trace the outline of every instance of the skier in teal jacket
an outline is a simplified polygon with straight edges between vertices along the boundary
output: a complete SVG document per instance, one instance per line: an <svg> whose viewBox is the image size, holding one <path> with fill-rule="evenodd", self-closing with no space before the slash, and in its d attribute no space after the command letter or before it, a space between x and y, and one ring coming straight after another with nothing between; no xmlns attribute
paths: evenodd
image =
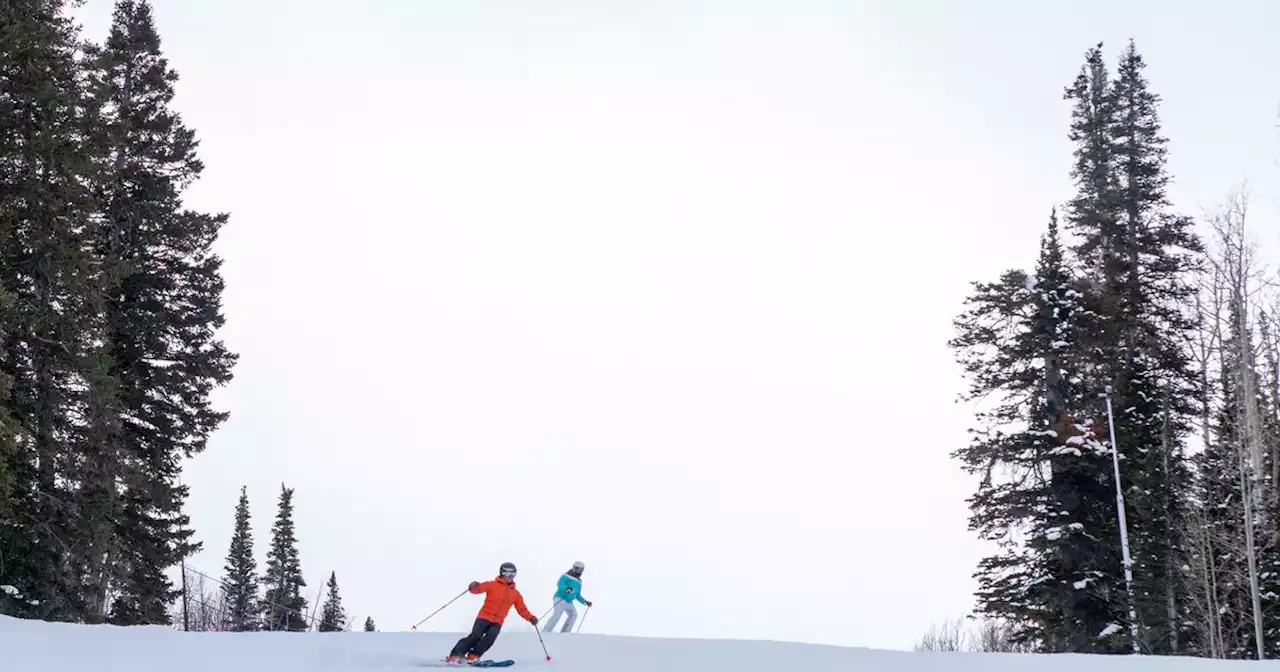
<svg viewBox="0 0 1280 672"><path fill-rule="evenodd" d="M552 632L556 623L560 620L561 616L568 616L560 632L570 633L577 618L575 602L580 602L590 607L593 603L583 597L581 576L585 568L583 562L575 562L572 568L560 577L554 597L554 611L543 627L544 632Z"/></svg>

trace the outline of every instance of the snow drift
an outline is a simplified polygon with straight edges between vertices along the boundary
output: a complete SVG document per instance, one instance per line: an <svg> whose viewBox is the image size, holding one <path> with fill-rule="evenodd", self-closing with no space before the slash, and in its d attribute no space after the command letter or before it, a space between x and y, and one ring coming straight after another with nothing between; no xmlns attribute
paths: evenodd
<svg viewBox="0 0 1280 672"><path fill-rule="evenodd" d="M156 626L127 627L49 623L0 617L0 670L19 672L308 672L428 671L422 664L439 661L461 634L401 632L397 633L187 633ZM486 657L517 660L510 671L571 672L924 672L933 670L1019 672L1224 672L1280 663L1231 662L1184 658L1066 655L1048 656L958 653L912 653L762 641L652 639L584 634L550 634L544 636L553 661L545 661L535 633L515 622Z"/></svg>

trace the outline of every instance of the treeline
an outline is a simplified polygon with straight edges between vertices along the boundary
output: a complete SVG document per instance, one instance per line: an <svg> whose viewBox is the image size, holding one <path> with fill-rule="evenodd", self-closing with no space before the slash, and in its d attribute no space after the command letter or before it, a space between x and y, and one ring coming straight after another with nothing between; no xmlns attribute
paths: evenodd
<svg viewBox="0 0 1280 672"><path fill-rule="evenodd" d="M332 571L325 586L326 595L318 620L313 616L302 590L307 585L303 577L293 517L293 490L282 484L264 570L260 575L255 553L247 488L243 487L235 510L234 525L222 578L217 588L209 592L201 580L187 592L183 604L183 622L186 629L220 631L307 631L313 628L324 633L348 629L348 618L341 599L336 573ZM364 622L366 632L376 629L371 617ZM191 613L197 613L193 627Z"/></svg>
<svg viewBox="0 0 1280 672"><path fill-rule="evenodd" d="M129 624L169 623L169 609L178 592L166 572L199 548L183 508L188 490L179 481L182 460L203 451L209 436L227 417L209 404L210 390L229 381L236 357L214 335L222 322L220 260L211 249L227 215L197 212L183 206L181 192L202 173L195 135L172 108L176 75L165 60L147 0L119 0L104 43L82 40L63 0L8 0L0 5L0 586L0 613L48 620Z"/></svg>
<svg viewBox="0 0 1280 672"><path fill-rule="evenodd" d="M1088 51L1078 76L1064 91L1071 106L1070 138L1076 147L1070 172L1076 194L1062 209L1048 208L1035 270L1008 270L993 281L975 283L950 344L967 374L969 400L980 403L970 444L954 454L980 482L972 497L970 526L998 549L979 563L976 613L998 623L1007 650L1165 654L1236 658L1280 656L1280 381L1279 302L1264 290L1263 271L1246 228L1247 197L1233 194L1219 212L1200 223L1174 210L1167 197L1166 147L1158 112L1160 100L1144 77L1144 59L1130 42L1111 73L1100 45Z"/></svg>

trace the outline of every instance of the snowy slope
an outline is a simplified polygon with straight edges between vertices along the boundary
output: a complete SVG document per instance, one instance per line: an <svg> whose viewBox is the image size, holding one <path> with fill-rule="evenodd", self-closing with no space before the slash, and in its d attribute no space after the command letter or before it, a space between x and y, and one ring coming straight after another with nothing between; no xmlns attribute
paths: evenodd
<svg viewBox="0 0 1280 672"><path fill-rule="evenodd" d="M459 635L430 633L185 633L154 626L128 628L47 623L0 617L0 670L30 672L360 672L402 670L409 672L439 669L414 665L443 657ZM1280 663L1225 662L1194 659L1081 656L1029 656L977 654L924 654L756 641L672 640L589 635L546 635L546 643L554 660L546 663L536 637L527 626L519 625L504 633L488 657L517 659L510 671L535 670L542 672L926 672L931 670L1021 672L1228 672L1265 665L1274 671Z"/></svg>

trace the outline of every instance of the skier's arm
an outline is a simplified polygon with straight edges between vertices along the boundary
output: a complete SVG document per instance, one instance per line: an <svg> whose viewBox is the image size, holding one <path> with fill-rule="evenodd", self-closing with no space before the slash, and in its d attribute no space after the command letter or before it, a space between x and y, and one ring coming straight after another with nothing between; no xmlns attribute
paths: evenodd
<svg viewBox="0 0 1280 672"><path fill-rule="evenodd" d="M493 581L481 583L472 582L468 589L471 594L478 594L487 593L492 586Z"/></svg>
<svg viewBox="0 0 1280 672"><path fill-rule="evenodd" d="M516 594L515 606L518 613L521 617L530 622L536 624L537 619L528 610L522 595L518 591Z"/></svg>

